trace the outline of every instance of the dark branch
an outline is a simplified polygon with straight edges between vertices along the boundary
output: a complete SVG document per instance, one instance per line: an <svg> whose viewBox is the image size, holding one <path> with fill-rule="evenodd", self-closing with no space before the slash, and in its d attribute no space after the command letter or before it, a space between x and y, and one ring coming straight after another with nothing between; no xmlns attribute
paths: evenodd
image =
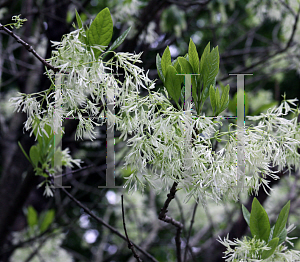
<svg viewBox="0 0 300 262"><path fill-rule="evenodd" d="M53 70L55 72L59 72L60 70L60 69L55 67L50 64L35 51L32 46L31 46L26 42L20 38L20 37L15 34L10 30L4 26L0 23L0 30L2 30L9 34L11 36L16 39L17 42L21 44L30 52L39 60L49 69Z"/></svg>
<svg viewBox="0 0 300 262"><path fill-rule="evenodd" d="M103 220L97 216L93 214L91 210L90 210L74 197L65 189L62 187L59 188L74 202L80 207L89 215L102 225L106 227L115 234L117 235L124 240L127 241L127 238L116 229L108 224ZM142 253L152 261L154 262L158 262L155 258L143 249L137 245L132 242L133 245Z"/></svg>
<svg viewBox="0 0 300 262"><path fill-rule="evenodd" d="M124 229L126 237L128 243L128 247L132 252L134 256L137 260L139 262L141 262L142 261L138 255L133 247L133 245L130 240L128 235L127 232L125 221L124 207L123 200L123 193L121 196L122 212L122 216Z"/></svg>
<svg viewBox="0 0 300 262"><path fill-rule="evenodd" d="M196 203L195 204L193 211L191 222L187 238L187 240L184 256L184 262L186 262L187 255L187 251L189 246L189 241L191 234L192 228L194 223L194 219L196 214L196 212L198 205L199 198L198 198Z"/></svg>
<svg viewBox="0 0 300 262"><path fill-rule="evenodd" d="M175 239L176 244L177 260L179 262L181 262L181 241L180 237L183 226L182 223L179 222L172 218L167 216L166 214L168 211L168 207L172 199L174 199L177 190L176 188L178 184L177 182L174 182L171 189L169 194L167 195L167 199L164 204L164 205L159 214L159 219L167 223L169 223L177 227L177 231Z"/></svg>

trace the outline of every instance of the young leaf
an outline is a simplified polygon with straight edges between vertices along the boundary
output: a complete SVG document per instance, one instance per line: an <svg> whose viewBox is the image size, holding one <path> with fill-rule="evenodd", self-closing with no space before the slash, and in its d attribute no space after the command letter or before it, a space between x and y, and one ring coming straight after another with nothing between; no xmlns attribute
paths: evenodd
<svg viewBox="0 0 300 262"><path fill-rule="evenodd" d="M165 81L165 85L170 97L172 97L174 101L178 103L180 97L181 91L181 81L179 77L179 76L175 75L178 73L172 65L170 65L167 67L167 71Z"/></svg>
<svg viewBox="0 0 300 262"><path fill-rule="evenodd" d="M193 73L193 69L191 65L186 59L182 57L178 57L178 62L180 66L179 66L181 70L180 69L179 73L175 66L175 68L178 73L185 74L189 74ZM191 82L192 86L196 86L196 84L194 76L191 77ZM178 78L182 81L180 82L184 83L184 77L183 75L179 75Z"/></svg>
<svg viewBox="0 0 300 262"><path fill-rule="evenodd" d="M227 107L229 102L229 84L227 85L223 88L223 90L220 103L220 113L224 111Z"/></svg>
<svg viewBox="0 0 300 262"><path fill-rule="evenodd" d="M48 210L45 215L41 223L40 228L41 233L42 233L47 230L50 225L53 221L55 216L55 212L52 208L51 210Z"/></svg>
<svg viewBox="0 0 300 262"><path fill-rule="evenodd" d="M76 9L75 10L76 19L78 26L79 29L82 28L82 21Z"/></svg>
<svg viewBox="0 0 300 262"><path fill-rule="evenodd" d="M250 213L244 205L242 205L242 210L243 216L249 227L250 227Z"/></svg>
<svg viewBox="0 0 300 262"><path fill-rule="evenodd" d="M266 212L262 206L259 202L256 197L255 197L252 203L252 208L250 216L250 230L253 237L255 236L260 239L266 241L264 242L268 242L270 231L270 224L268 216Z"/></svg>
<svg viewBox="0 0 300 262"><path fill-rule="evenodd" d="M181 73L184 74L188 74L193 73L193 69L191 65L185 58L179 57L178 56L178 61L180 65L181 69Z"/></svg>
<svg viewBox="0 0 300 262"><path fill-rule="evenodd" d="M171 61L171 56L170 51L168 45L164 52L162 56L161 62L162 72L165 78L166 78L166 75L168 66L172 64Z"/></svg>
<svg viewBox="0 0 300 262"><path fill-rule="evenodd" d="M203 65L202 71L203 77L203 90L207 89L210 85L214 85L216 76L217 76L219 69L219 57L218 46L212 50L210 54L206 57L205 62Z"/></svg>
<svg viewBox="0 0 300 262"><path fill-rule="evenodd" d="M288 201L288 202L282 209L275 224L275 227L273 237L278 237L282 231L286 226L287 221L289 213L290 205L290 201Z"/></svg>
<svg viewBox="0 0 300 262"><path fill-rule="evenodd" d="M35 168L36 167L37 167L39 160L39 151L37 147L37 145L36 147L35 145L31 147L29 153L30 158Z"/></svg>
<svg viewBox="0 0 300 262"><path fill-rule="evenodd" d="M274 252L275 250L278 245L279 238L278 237L273 239L268 243L268 247L272 249L268 250L264 250L262 254L261 259L266 259L270 257Z"/></svg>
<svg viewBox="0 0 300 262"><path fill-rule="evenodd" d="M205 48L202 54L200 64L199 73L202 74L203 70L203 66L205 63L207 58L210 53L210 41Z"/></svg>
<svg viewBox="0 0 300 262"><path fill-rule="evenodd" d="M216 106L216 104L215 91L212 85L210 87L209 93L211 105L213 110L213 114L215 114Z"/></svg>
<svg viewBox="0 0 300 262"><path fill-rule="evenodd" d="M35 209L31 206L29 206L27 210L27 222L30 227L32 227L37 224L37 213Z"/></svg>
<svg viewBox="0 0 300 262"><path fill-rule="evenodd" d="M183 57L180 56L176 58L172 63L172 64L176 70L177 72L181 74L182 73L180 64L179 63L178 59Z"/></svg>
<svg viewBox="0 0 300 262"><path fill-rule="evenodd" d="M131 30L131 26L121 34L113 43L108 49L106 52L115 50L115 49L121 45L127 36L130 30Z"/></svg>
<svg viewBox="0 0 300 262"><path fill-rule="evenodd" d="M156 59L156 65L159 78L161 79L164 84L165 82L165 78L162 71L161 62L161 56L160 58L159 54L157 54Z"/></svg>
<svg viewBox="0 0 300 262"><path fill-rule="evenodd" d="M106 8L101 11L98 14L92 23L87 33L88 38L90 46L91 45L95 45L108 46L111 40L113 32L113 24L110 12L108 8ZM100 50L94 49L95 57L96 59L101 54Z"/></svg>
<svg viewBox="0 0 300 262"><path fill-rule="evenodd" d="M18 140L18 144L22 151L25 156L32 165L32 162L27 154L19 141Z"/></svg>
<svg viewBox="0 0 300 262"><path fill-rule="evenodd" d="M189 61L194 71L194 73L198 73L199 71L199 56L196 47L191 38L190 37L189 47L188 49Z"/></svg>

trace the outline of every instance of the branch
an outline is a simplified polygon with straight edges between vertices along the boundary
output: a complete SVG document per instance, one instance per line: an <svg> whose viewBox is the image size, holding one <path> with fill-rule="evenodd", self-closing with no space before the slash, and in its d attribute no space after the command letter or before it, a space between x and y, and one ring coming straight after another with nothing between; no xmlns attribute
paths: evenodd
<svg viewBox="0 0 300 262"><path fill-rule="evenodd" d="M126 237L128 244L128 248L131 249L132 252L134 256L137 260L139 262L141 262L142 261L136 252L133 247L133 245L130 240L128 236L125 222L124 206L123 203L123 194L121 195L122 211L122 216L124 229Z"/></svg>
<svg viewBox="0 0 300 262"><path fill-rule="evenodd" d="M119 231L105 222L105 221L93 214L91 210L90 210L74 197L64 188L63 187L59 187L68 197L80 207L89 215L102 225L106 227L115 234L117 235L124 240L127 241L127 240L126 236L122 235ZM135 243L131 242L137 249L152 261L154 262L158 262L155 258L143 249L137 245Z"/></svg>
<svg viewBox="0 0 300 262"><path fill-rule="evenodd" d="M10 30L4 26L0 23L0 30L2 30L9 34L11 36L16 39L17 42L21 44L30 52L39 60L49 69L53 70L55 72L59 72L60 70L60 69L55 67L50 64L35 51L32 46L31 46L26 42L20 38L20 37L15 34ZM64 73L66 73L65 71Z"/></svg>
<svg viewBox="0 0 300 262"><path fill-rule="evenodd" d="M177 257L177 261L180 262L181 262L181 242L180 235L183 227L182 223L179 222L172 218L167 216L166 214L168 211L168 207L171 201L171 200L175 198L176 191L177 189L176 188L178 184L177 182L174 182L171 189L169 194L167 195L167 199L164 204L164 205L159 214L159 219L167 223L169 223L177 227L177 231L175 239L176 245Z"/></svg>
<svg viewBox="0 0 300 262"><path fill-rule="evenodd" d="M190 226L187 238L187 240L184 256L184 262L186 262L187 255L187 251L189 246L189 240L190 238L193 225L195 216L196 215L196 211L198 206L198 202L196 202L194 207L192 217ZM199 201L199 198L196 200Z"/></svg>

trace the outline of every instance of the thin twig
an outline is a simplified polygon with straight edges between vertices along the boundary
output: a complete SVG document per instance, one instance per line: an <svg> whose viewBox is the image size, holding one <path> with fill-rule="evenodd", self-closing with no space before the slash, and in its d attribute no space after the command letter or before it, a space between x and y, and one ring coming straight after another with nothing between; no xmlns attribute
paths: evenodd
<svg viewBox="0 0 300 262"><path fill-rule="evenodd" d="M48 68L54 71L55 72L59 72L60 70L60 69L55 67L50 64L35 51L32 46L31 46L26 42L20 38L20 37L15 34L10 30L4 26L0 23L0 30L2 30L9 34L11 36L16 39L17 42L21 44L30 52L39 60ZM64 73L66 73L65 71Z"/></svg>
<svg viewBox="0 0 300 262"><path fill-rule="evenodd" d="M167 195L167 199L164 204L164 205L159 214L159 219L167 223L169 223L177 227L177 231L175 239L176 245L177 261L180 262L181 262L181 241L180 237L183 226L183 224L170 217L169 218L166 214L168 211L168 207L172 199L176 198L175 197L176 192L178 183L176 182L174 182L171 189L169 194Z"/></svg>
<svg viewBox="0 0 300 262"><path fill-rule="evenodd" d="M130 240L128 236L126 227L124 210L123 197L123 193L121 196L122 212L122 216L124 229L128 244L128 247L132 252L134 256L137 260L139 262L141 262L142 261L138 255L133 247L133 245Z"/></svg>
<svg viewBox="0 0 300 262"><path fill-rule="evenodd" d="M59 187L68 197L80 207L89 215L97 221L106 227L115 234L117 235L124 240L127 241L127 238L116 229L108 224L103 220L97 216L93 214L91 210L90 210L74 197L65 189L63 187ZM154 262L158 262L155 258L146 251L136 244L132 242L131 242L137 249L152 261Z"/></svg>
<svg viewBox="0 0 300 262"><path fill-rule="evenodd" d="M196 212L198 205L199 198L198 198L195 204L193 211L191 222L189 230L187 237L187 241L184 255L184 262L186 262L187 255L187 251L189 246L189 240L190 238L193 225Z"/></svg>

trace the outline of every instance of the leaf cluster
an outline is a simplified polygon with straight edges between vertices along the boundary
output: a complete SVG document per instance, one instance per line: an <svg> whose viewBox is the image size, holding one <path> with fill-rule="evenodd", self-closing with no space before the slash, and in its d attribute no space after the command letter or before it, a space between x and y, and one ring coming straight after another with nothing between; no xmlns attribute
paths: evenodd
<svg viewBox="0 0 300 262"><path fill-rule="evenodd" d="M287 236L287 232L286 225L289 213L290 205L290 201L288 201L286 205L282 208L275 224L271 229L270 225L269 218L265 210L255 197L252 203L251 214L243 204L242 209L243 215L250 229L252 236L264 241L265 241L270 249L263 251L261 255L261 259L267 259L273 254L277 247L285 241Z"/></svg>
<svg viewBox="0 0 300 262"><path fill-rule="evenodd" d="M214 115L218 115L228 107L229 99L229 85L223 88L222 96L220 99L219 90L215 90L216 82L216 77L219 71L219 57L218 46L210 50L210 43L208 43L204 50L200 59L194 42L190 38L188 53L183 57L181 56L177 57L172 63L170 51L168 45L161 58L157 53L156 59L156 63L158 74L167 90L169 95L179 107L179 100L181 97L181 107L183 106L184 96L183 98L184 90L181 84L184 84L185 79L182 75L191 74L192 94L193 100L195 104L197 113L199 115L202 109L204 103L210 95L211 105L213 109Z"/></svg>

